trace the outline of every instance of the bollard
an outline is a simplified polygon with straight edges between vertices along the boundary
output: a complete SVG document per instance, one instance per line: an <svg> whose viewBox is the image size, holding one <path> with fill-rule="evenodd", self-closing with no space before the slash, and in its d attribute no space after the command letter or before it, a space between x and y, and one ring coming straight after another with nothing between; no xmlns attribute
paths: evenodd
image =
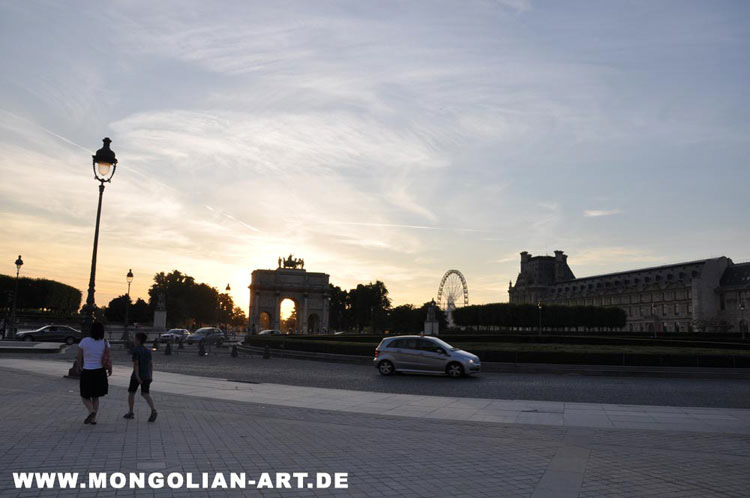
<svg viewBox="0 0 750 498"><path fill-rule="evenodd" d="M80 371L78 363L76 358L76 360L74 360L73 365L69 370L67 376L67 377L72 378L79 378L80 376Z"/></svg>
<svg viewBox="0 0 750 498"><path fill-rule="evenodd" d="M198 345L198 352L199 356L206 356L206 353L204 341L200 341Z"/></svg>
<svg viewBox="0 0 750 498"><path fill-rule="evenodd" d="M152 349L154 350L152 351L157 351L159 349L159 345L158 338L157 338L155 340L154 338Z"/></svg>
<svg viewBox="0 0 750 498"><path fill-rule="evenodd" d="M236 345L233 345L232 348L231 352L231 356L235 358L238 357L238 350Z"/></svg>
<svg viewBox="0 0 750 498"><path fill-rule="evenodd" d="M270 357L270 349L268 345L265 345L263 353L263 358L265 359L269 359Z"/></svg>
<svg viewBox="0 0 750 498"><path fill-rule="evenodd" d="M183 338L181 337L178 342L178 349L184 349Z"/></svg>
<svg viewBox="0 0 750 498"><path fill-rule="evenodd" d="M169 342L168 342L165 349L165 355L171 355L172 353L171 343Z"/></svg>

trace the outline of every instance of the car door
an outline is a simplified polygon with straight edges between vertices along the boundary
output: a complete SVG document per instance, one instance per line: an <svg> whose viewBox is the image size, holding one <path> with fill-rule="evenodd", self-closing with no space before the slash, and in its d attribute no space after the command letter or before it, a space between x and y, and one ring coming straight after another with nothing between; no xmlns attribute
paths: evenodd
<svg viewBox="0 0 750 498"><path fill-rule="evenodd" d="M447 353L438 344L427 338L419 339L419 347L421 354L421 361L422 369L435 372L444 372L448 357Z"/></svg>
<svg viewBox="0 0 750 498"><path fill-rule="evenodd" d="M418 340L414 338L401 339L398 350L398 361L397 368L415 370L421 370L421 353L418 349Z"/></svg>
<svg viewBox="0 0 750 498"><path fill-rule="evenodd" d="M48 326L43 329L42 332L37 340L44 341L57 341L61 340L60 335L59 328L55 326Z"/></svg>

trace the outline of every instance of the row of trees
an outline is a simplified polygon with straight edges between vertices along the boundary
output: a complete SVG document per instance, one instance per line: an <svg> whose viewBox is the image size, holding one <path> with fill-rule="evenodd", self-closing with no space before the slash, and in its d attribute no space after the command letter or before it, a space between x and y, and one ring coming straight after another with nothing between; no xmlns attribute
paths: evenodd
<svg viewBox="0 0 750 498"><path fill-rule="evenodd" d="M150 322L162 296L167 316L167 326L172 327L198 327L206 325L219 324L238 326L245 326L247 321L244 311L239 307L235 306L229 294L220 292L215 288L203 283L196 282L194 278L175 269L170 273L159 272L154 277L154 282L148 291L149 297L148 303L141 299L131 302L129 312L129 322ZM128 303L128 296L124 295L111 300L105 311L105 315L109 321L125 322L125 309Z"/></svg>
<svg viewBox="0 0 750 498"><path fill-rule="evenodd" d="M540 311L536 305L528 304L494 303L492 304L476 305L460 308L453 312L453 318L456 325L472 327L535 328L539 326L540 318ZM543 305L541 312L541 326L545 328L565 328L608 329L621 328L626 325L626 312L619 308L610 308L587 306L573 306Z"/></svg>
<svg viewBox="0 0 750 498"><path fill-rule="evenodd" d="M56 281L45 279L19 278L18 285L17 310L32 310L49 311L61 314L68 314L77 312L81 305L82 295L81 291L71 286ZM7 297L6 302L2 302L2 307L9 309L12 305L16 282L16 276L0 275L0 296Z"/></svg>
<svg viewBox="0 0 750 498"><path fill-rule="evenodd" d="M331 330L350 331L362 332L367 330L377 334L386 330L393 332L409 332L414 333L423 330L423 325L427 315L429 303L424 303L420 308L410 304L392 307L387 288L383 282L377 281L374 283L358 284L356 288L346 291L337 286L330 285L329 292L331 298L329 312L329 322ZM438 308L437 317L441 324L441 328L445 328L446 322L444 314Z"/></svg>

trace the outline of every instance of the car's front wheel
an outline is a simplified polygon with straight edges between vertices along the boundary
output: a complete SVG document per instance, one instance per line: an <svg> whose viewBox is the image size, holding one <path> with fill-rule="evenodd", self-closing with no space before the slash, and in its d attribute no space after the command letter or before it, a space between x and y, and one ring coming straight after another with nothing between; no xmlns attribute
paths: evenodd
<svg viewBox="0 0 750 498"><path fill-rule="evenodd" d="M392 375L395 371L395 368L392 362L388 360L382 360L378 365L378 370L381 375L388 376Z"/></svg>
<svg viewBox="0 0 750 498"><path fill-rule="evenodd" d="M22 339L26 342L30 342L33 341L33 338L30 336L26 336Z"/></svg>
<svg viewBox="0 0 750 498"><path fill-rule="evenodd" d="M451 362L453 363L448 364L446 368L446 372L450 377L454 378L458 378L463 377L464 373L464 369L461 364L456 362Z"/></svg>
<svg viewBox="0 0 750 498"><path fill-rule="evenodd" d="M65 339L65 343L68 345L72 345L74 342L74 338L72 337L68 337Z"/></svg>

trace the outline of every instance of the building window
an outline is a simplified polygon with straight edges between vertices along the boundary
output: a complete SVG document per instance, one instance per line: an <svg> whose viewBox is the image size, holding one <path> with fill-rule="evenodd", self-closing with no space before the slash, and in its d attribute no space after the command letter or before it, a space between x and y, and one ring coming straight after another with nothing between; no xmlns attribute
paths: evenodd
<svg viewBox="0 0 750 498"><path fill-rule="evenodd" d="M720 293L720 308L722 311L726 309L725 297L724 293Z"/></svg>
<svg viewBox="0 0 750 498"><path fill-rule="evenodd" d="M675 315L679 315L679 305L680 304L676 303L674 305L674 313Z"/></svg>
<svg viewBox="0 0 750 498"><path fill-rule="evenodd" d="M662 304L662 315L665 316L667 315L667 306L664 304Z"/></svg>
<svg viewBox="0 0 750 498"><path fill-rule="evenodd" d="M687 312L689 315L692 311L692 305L693 304L689 303L687 305Z"/></svg>

